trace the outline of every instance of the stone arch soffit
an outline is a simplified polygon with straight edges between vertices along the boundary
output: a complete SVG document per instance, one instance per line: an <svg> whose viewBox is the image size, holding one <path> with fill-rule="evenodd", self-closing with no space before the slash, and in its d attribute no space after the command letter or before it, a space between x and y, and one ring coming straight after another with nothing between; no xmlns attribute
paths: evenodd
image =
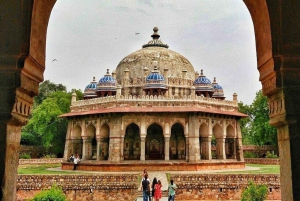
<svg viewBox="0 0 300 201"><path fill-rule="evenodd" d="M223 136L223 130L221 125L217 123L213 126L213 135L217 138L222 138Z"/></svg>
<svg viewBox="0 0 300 201"><path fill-rule="evenodd" d="M179 126L180 128L181 130L182 128L182 136L186 137L184 131L185 133L185 130L183 124L179 121L177 122L175 122L171 127L171 137L173 133L172 130L176 127L174 126Z"/></svg>
<svg viewBox="0 0 300 201"><path fill-rule="evenodd" d="M175 127L177 123L179 125L182 127L184 133L185 129L183 128L185 128L184 123L179 120L176 120L171 126L171 132L174 125Z"/></svg>
<svg viewBox="0 0 300 201"><path fill-rule="evenodd" d="M199 136L202 137L209 137L209 135L208 124L205 122L204 122L200 125L199 130Z"/></svg>
<svg viewBox="0 0 300 201"><path fill-rule="evenodd" d="M139 136L140 134L140 127L139 123L138 123L134 121L130 122L129 122L124 125L125 130L125 134L126 134L126 130L128 127L129 126L132 124L137 126L139 129Z"/></svg>
<svg viewBox="0 0 300 201"><path fill-rule="evenodd" d="M231 124L227 126L226 131L226 137L229 138L235 138L236 136L235 131L232 125Z"/></svg>
<svg viewBox="0 0 300 201"><path fill-rule="evenodd" d="M81 139L81 137L82 129L80 125L75 125L73 129L72 138L73 139Z"/></svg>
<svg viewBox="0 0 300 201"><path fill-rule="evenodd" d="M108 124L106 123L104 123L100 128L100 134L96 136L98 137L96 138L109 138L110 130L110 128Z"/></svg>
<svg viewBox="0 0 300 201"><path fill-rule="evenodd" d="M96 128L95 127L92 123L90 124L86 127L86 136L93 137L91 138L95 137L96 132Z"/></svg>
<svg viewBox="0 0 300 201"><path fill-rule="evenodd" d="M155 122L150 122L152 123L148 123L146 127L146 132L151 126L156 125L157 125L162 129L163 135L164 133L163 125L161 123Z"/></svg>
<svg viewBox="0 0 300 201"><path fill-rule="evenodd" d="M161 133L163 137L164 135L164 130L162 125L158 123L154 122L152 123L151 124L147 126L146 133L146 139L148 136L148 129L152 127L150 126L155 126L155 125L159 126L162 131L162 133Z"/></svg>
<svg viewBox="0 0 300 201"><path fill-rule="evenodd" d="M269 76L274 70L274 62L272 58L273 54L272 53L272 40L270 20L268 8L266 1L244 0L244 2L251 16L254 28L255 39L256 43L257 63L258 68L259 72L262 65L267 64L269 69L264 69L265 72L271 72L264 76ZM262 87L264 95L267 95L269 90L264 87L264 78L261 74L259 79L262 83L263 87ZM267 84L272 88L276 87L276 81Z"/></svg>
<svg viewBox="0 0 300 201"><path fill-rule="evenodd" d="M136 123L132 122L130 123L128 123L125 128L125 136L124 136L125 138L127 134L127 130L129 126L136 126L138 129L138 134L140 138L140 125L139 127Z"/></svg>

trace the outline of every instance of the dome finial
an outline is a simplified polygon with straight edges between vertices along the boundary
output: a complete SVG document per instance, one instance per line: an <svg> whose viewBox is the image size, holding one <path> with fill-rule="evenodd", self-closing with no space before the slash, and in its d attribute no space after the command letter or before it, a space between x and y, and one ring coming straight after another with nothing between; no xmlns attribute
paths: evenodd
<svg viewBox="0 0 300 201"><path fill-rule="evenodd" d="M153 29L154 33L150 36L154 39L159 39L160 35L157 33L159 29L156 27L154 27Z"/></svg>
<svg viewBox="0 0 300 201"><path fill-rule="evenodd" d="M93 77L93 82L95 82L95 77Z"/></svg>
<svg viewBox="0 0 300 201"><path fill-rule="evenodd" d="M199 75L203 75L203 69L201 69L201 74Z"/></svg>
<svg viewBox="0 0 300 201"><path fill-rule="evenodd" d="M109 70L108 68L106 74L109 75Z"/></svg>

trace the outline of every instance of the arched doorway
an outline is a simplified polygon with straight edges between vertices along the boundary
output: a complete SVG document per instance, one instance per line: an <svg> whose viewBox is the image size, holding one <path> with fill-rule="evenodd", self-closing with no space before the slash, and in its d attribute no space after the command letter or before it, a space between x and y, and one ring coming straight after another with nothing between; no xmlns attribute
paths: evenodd
<svg viewBox="0 0 300 201"><path fill-rule="evenodd" d="M72 137L72 143L73 147L72 154L79 154L80 158L82 157L82 143L81 134L82 130L80 126L78 125L76 125L73 130Z"/></svg>
<svg viewBox="0 0 300 201"><path fill-rule="evenodd" d="M126 131L124 139L124 148L123 152L124 160L136 160L140 159L141 150L140 152L141 146L140 130L139 128L136 124L132 123L126 127Z"/></svg>
<svg viewBox="0 0 300 201"><path fill-rule="evenodd" d="M211 158L210 153L211 155L211 140L210 142L208 127L206 123L202 123L200 126L199 131L199 135L200 151L200 155L201 159L209 160Z"/></svg>
<svg viewBox="0 0 300 201"><path fill-rule="evenodd" d="M97 140L99 140L99 160L108 160L109 154L109 139L110 129L108 125L107 124L103 124L100 129L100 134L101 135L97 136Z"/></svg>
<svg viewBox="0 0 300 201"><path fill-rule="evenodd" d="M236 143L235 132L232 126L233 125L229 125L226 130L225 148L226 156L227 159L235 159L236 157Z"/></svg>
<svg viewBox="0 0 300 201"><path fill-rule="evenodd" d="M163 130L161 126L156 123L154 123L149 126L147 130L146 142L146 146L145 151L146 159L151 160L160 160L164 159L164 141Z"/></svg>
<svg viewBox="0 0 300 201"><path fill-rule="evenodd" d="M85 139L88 141L86 147L87 151L86 149L87 159L91 160L89 159L96 159L97 146L96 135L96 129L94 125L93 124L89 124L86 130L86 134L88 137L88 139Z"/></svg>
<svg viewBox="0 0 300 201"><path fill-rule="evenodd" d="M216 124L213 128L213 134L211 142L212 146L212 158L221 159L225 159L224 156L224 140L222 132L222 127L218 124Z"/></svg>
<svg viewBox="0 0 300 201"><path fill-rule="evenodd" d="M176 123L171 127L170 146L170 154L169 152L170 159L185 159L186 153L186 140L184 134L184 129L182 125L178 123Z"/></svg>

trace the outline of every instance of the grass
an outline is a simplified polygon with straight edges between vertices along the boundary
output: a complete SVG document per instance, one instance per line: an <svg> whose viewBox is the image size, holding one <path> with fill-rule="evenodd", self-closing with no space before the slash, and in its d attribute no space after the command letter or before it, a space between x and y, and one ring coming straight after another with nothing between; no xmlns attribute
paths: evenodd
<svg viewBox="0 0 300 201"><path fill-rule="evenodd" d="M258 168L258 170L254 170L236 171L228 171L220 172L220 174L280 174L280 166L278 165L271 165L253 164L246 164L246 166L256 168Z"/></svg>
<svg viewBox="0 0 300 201"><path fill-rule="evenodd" d="M55 171L48 168L56 168L62 166L59 164L43 164L41 165L19 165L18 170L18 174L54 174L58 175L67 174L93 174L93 172L70 171ZM248 167L258 168L258 170L254 170L236 171L228 171L224 170L224 172L217 172L216 174L278 174L280 173L280 169L279 165L269 165L251 164L247 164ZM166 173L169 182L170 178L170 174ZM141 177L139 177L138 180L141 181ZM215 174L213 171L212 174Z"/></svg>
<svg viewBox="0 0 300 201"><path fill-rule="evenodd" d="M49 170L49 168L56 168L62 166L59 164L44 164L40 165L19 165L18 170L18 174L53 174L82 174L82 172L72 171L59 171Z"/></svg>

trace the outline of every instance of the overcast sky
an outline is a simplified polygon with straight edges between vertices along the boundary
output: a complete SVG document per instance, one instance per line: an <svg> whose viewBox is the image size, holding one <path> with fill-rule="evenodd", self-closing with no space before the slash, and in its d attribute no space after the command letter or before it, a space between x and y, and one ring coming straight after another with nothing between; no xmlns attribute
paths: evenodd
<svg viewBox="0 0 300 201"><path fill-rule="evenodd" d="M170 49L186 57L197 71L203 70L204 74L213 82L213 77L217 77L217 81L223 88L227 99L232 101L232 93L238 93L238 100L251 105L257 91L261 89L256 61L255 39L253 25L250 14L242 0L191 0L187 1L177 0L101 0L58 0L53 8L48 26L46 56L46 68L43 79L67 86L68 91L74 88L83 90L92 80L94 75L97 81L106 73L106 69L114 70L120 61L129 54L142 48L142 46L152 39L153 27L157 26L163 43L168 44Z"/></svg>

